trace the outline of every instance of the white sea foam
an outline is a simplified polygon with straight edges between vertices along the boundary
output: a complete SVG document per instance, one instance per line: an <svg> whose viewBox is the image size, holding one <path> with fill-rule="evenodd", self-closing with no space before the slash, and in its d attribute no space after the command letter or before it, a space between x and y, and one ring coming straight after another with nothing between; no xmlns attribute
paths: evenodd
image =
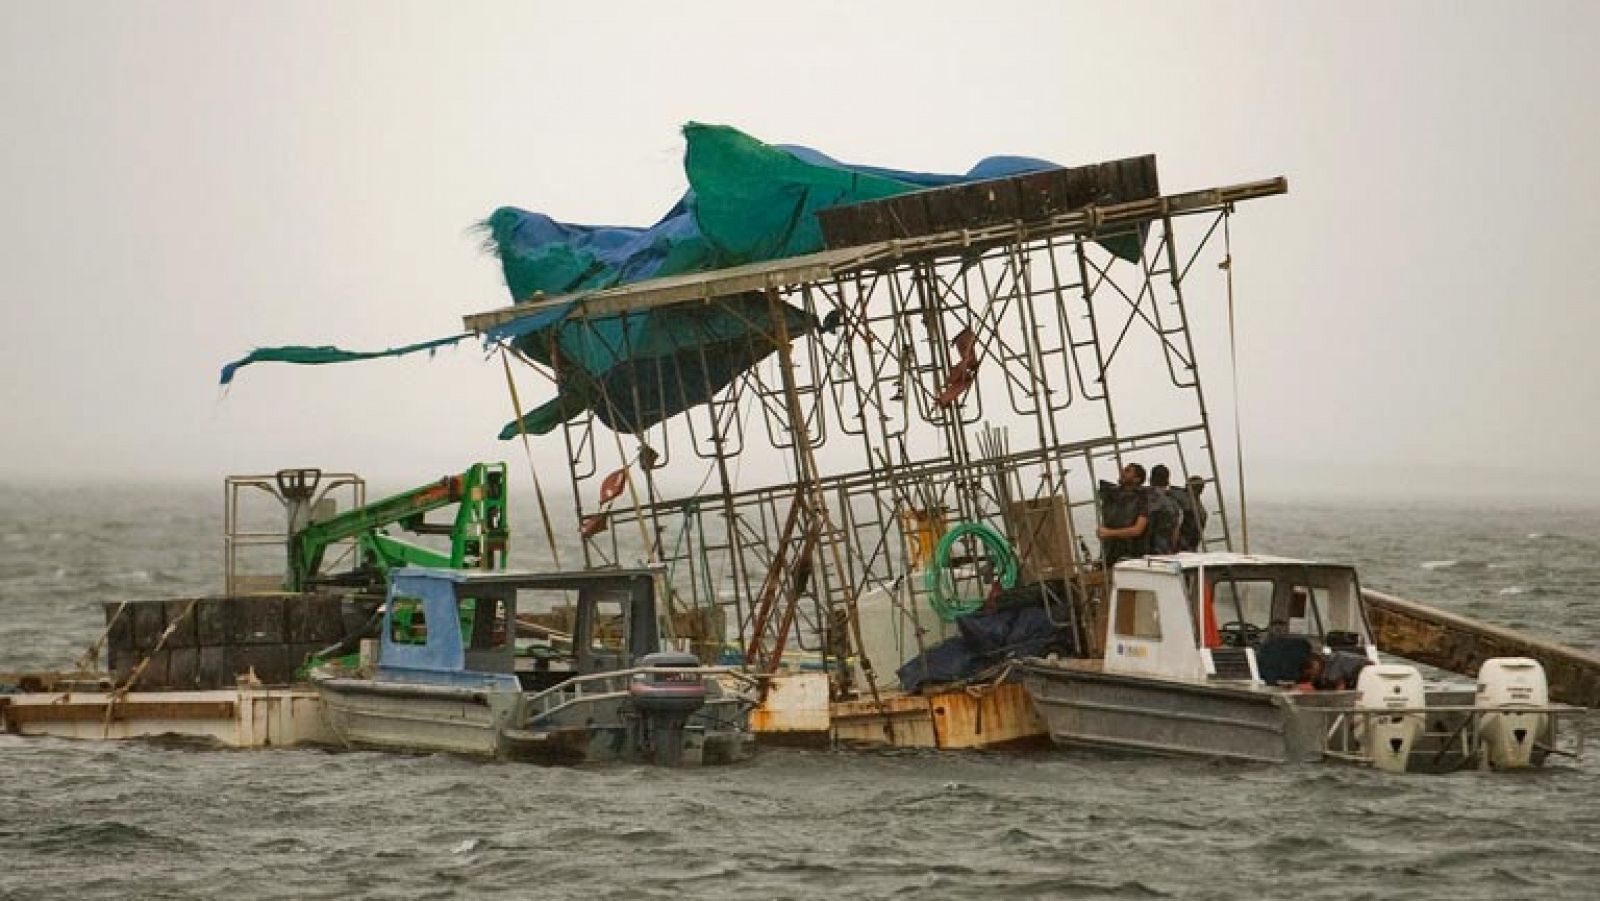
<svg viewBox="0 0 1600 901"><path fill-rule="evenodd" d="M1516 585L1512 585L1499 589L1498 594L1502 596L1513 596L1527 593L1529 589L1523 586Z"/></svg>
<svg viewBox="0 0 1600 901"><path fill-rule="evenodd" d="M1422 569L1431 570L1448 569L1458 565L1460 561L1452 560L1436 560L1434 561L1424 561L1421 565Z"/></svg>

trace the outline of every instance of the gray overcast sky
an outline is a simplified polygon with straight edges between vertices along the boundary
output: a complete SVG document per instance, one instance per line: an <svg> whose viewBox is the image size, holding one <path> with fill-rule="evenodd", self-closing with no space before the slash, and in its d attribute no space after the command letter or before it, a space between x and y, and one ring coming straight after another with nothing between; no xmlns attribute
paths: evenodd
<svg viewBox="0 0 1600 901"><path fill-rule="evenodd" d="M1312 472L1332 486L1388 478L1417 489L1496 476L1495 466L1545 486L1600 456L1597 292L1588 265L1600 251L1600 146L1594 91L1600 87L1600 3L899 3L31 3L0 2L0 297L7 326L0 334L0 454L8 476L195 477L314 464L412 481L516 453L491 437L509 413L502 373L471 346L422 359L327 367L257 366L219 400L218 366L258 345L305 343L377 348L454 332L462 315L506 302L498 268L468 229L497 205L514 204L585 223L649 224L682 192L680 124L690 119L731 124L767 141L809 144L845 160L932 171L960 171L985 154L1018 153L1077 163L1155 151L1168 191L1286 174L1291 194L1246 205L1236 222L1245 442L1266 483L1290 484ZM1211 356L1207 377L1222 399L1226 360Z"/></svg>

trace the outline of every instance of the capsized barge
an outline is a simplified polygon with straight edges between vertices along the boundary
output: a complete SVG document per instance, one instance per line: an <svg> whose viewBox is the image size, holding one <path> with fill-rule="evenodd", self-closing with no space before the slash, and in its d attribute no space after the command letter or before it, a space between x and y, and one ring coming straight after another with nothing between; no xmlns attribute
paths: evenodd
<svg viewBox="0 0 1600 901"><path fill-rule="evenodd" d="M966 634L969 615L1032 585L1062 658L1103 659L1113 595L1090 547L1103 514L1094 500L1097 482L1129 462L1169 463L1177 482L1202 489L1197 550L1249 550L1248 522L1222 505L1222 476L1203 390L1188 297L1232 304L1236 267L1230 229L1239 206L1288 191L1281 177L1184 192L1162 193L1152 155L1068 168L1030 167L1000 178L912 175L805 159L730 131L690 126L691 159L742 159L741 167L689 166L699 198L716 203L679 204L652 234L662 241L576 226L526 231L498 210L490 223L515 304L466 317L466 329L499 346L518 418L501 433L538 447L534 486L553 458L565 462L580 525L584 569L615 569L637 559L662 565L663 640L708 662L737 664L762 681L764 701L751 723L762 736L914 747L1002 747L1045 734L1019 681L1019 658L1040 653L1032 636L988 642ZM291 513L291 534L315 537L314 546L342 535L384 568L481 562L504 558L493 478L461 519L446 564L376 535L347 530L387 521L360 516L311 531L310 500ZM536 372L555 384L556 398L524 411L511 371ZM1600 686L1600 660L1552 671L1552 697L1572 692L1571 671ZM381 511L385 517L450 493L462 480L417 494ZM332 362L339 354L254 352L237 366L266 359ZM291 553L290 566L303 570L319 557L316 546ZM136 649L153 673L165 644ZM1481 632L1455 622L1442 627L1463 643ZM156 685L118 676L116 694ZM579 260L579 281L551 260ZM663 260L695 263L665 275ZM721 213L716 223L696 219L697 210ZM553 559L558 542L543 509Z"/></svg>
<svg viewBox="0 0 1600 901"><path fill-rule="evenodd" d="M1163 195L1152 155L937 188L770 219L821 235L809 253L589 290L520 294L513 305L466 317L463 324L555 384L558 398L518 418L506 431L565 449L587 566L610 566L636 555L663 562L671 575L668 606L721 609L738 628L732 660L767 678L764 701L752 720L763 738L942 748L1008 746L1045 733L1017 679L1033 640L982 646L963 627L1005 591L1039 585L1035 613L1047 620L1067 659L1105 660L1115 591L1088 546L1103 520L1095 486L1130 462L1168 465L1177 485L1197 485L1198 551L1249 549L1248 525L1227 511L1188 305L1193 290L1233 302L1235 263L1230 226L1240 205L1288 191L1281 177ZM509 280L521 250L501 243ZM787 232L770 245L796 247Z"/></svg>

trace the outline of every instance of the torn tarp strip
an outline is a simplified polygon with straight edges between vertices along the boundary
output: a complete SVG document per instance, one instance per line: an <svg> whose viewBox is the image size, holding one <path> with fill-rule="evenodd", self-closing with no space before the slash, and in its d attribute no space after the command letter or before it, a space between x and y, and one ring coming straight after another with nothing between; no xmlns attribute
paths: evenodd
<svg viewBox="0 0 1600 901"><path fill-rule="evenodd" d="M330 346L286 346L259 348L244 357L225 365L221 372L221 384L225 386L231 383L237 371L244 366L260 362L282 362L306 365L314 365L401 356L426 351L431 353L442 347L454 345L468 337L470 332L380 351L352 351Z"/></svg>
<svg viewBox="0 0 1600 901"><path fill-rule="evenodd" d="M484 337L486 342L501 342L522 337L531 333L543 330L560 322L577 306L579 299L573 300L542 310L513 318L485 330Z"/></svg>

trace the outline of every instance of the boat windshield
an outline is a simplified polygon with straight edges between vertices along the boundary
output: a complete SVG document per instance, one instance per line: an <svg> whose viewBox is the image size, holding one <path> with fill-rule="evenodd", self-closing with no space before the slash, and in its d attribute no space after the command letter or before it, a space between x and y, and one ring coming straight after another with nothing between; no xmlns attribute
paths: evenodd
<svg viewBox="0 0 1600 901"><path fill-rule="evenodd" d="M1304 564L1213 567L1205 570L1206 589L1198 617L1205 646L1254 647L1273 636L1303 636L1330 647L1365 645L1367 633L1359 602L1359 593L1354 571L1347 567Z"/></svg>

